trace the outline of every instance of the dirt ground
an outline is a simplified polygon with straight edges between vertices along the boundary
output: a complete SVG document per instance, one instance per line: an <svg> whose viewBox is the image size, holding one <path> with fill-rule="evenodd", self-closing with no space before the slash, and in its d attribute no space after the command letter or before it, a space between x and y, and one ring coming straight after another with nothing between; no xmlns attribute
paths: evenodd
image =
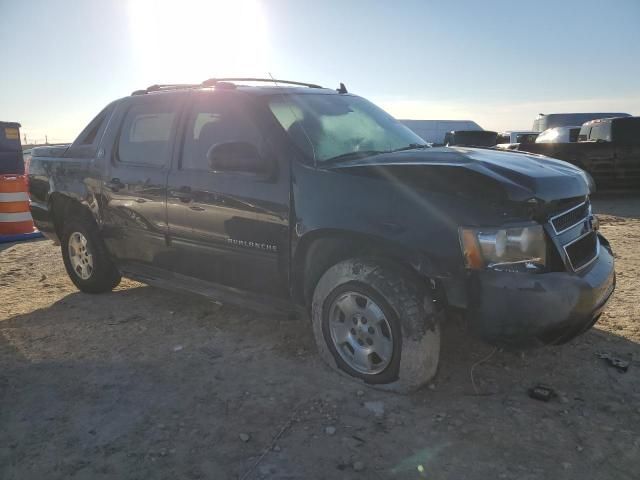
<svg viewBox="0 0 640 480"><path fill-rule="evenodd" d="M441 367L433 385L412 395L403 396L367 389L326 369L315 353L310 325L303 321L265 315L162 291L126 279L112 294L93 296L77 292L64 272L58 248L45 241L0 246L0 479L279 479L638 479L640 472L640 198L599 200L596 204L604 232L616 252L618 280L616 295L596 328L567 345L520 353L496 352L482 363L494 349L468 336L463 322L452 320L445 325ZM550 385L560 394L548 403L529 398L526 390L538 382ZM632 362L627 373L620 373L595 354L607 351ZM472 365L477 391L470 380Z"/></svg>

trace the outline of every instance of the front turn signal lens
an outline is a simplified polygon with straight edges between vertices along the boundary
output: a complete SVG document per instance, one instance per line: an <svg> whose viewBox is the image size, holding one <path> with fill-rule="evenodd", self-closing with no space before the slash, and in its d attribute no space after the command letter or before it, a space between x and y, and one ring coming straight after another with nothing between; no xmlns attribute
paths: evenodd
<svg viewBox="0 0 640 480"><path fill-rule="evenodd" d="M484 262L475 231L470 229L466 229L462 228L460 232L461 245L465 262L465 267L473 269L480 269L484 268Z"/></svg>

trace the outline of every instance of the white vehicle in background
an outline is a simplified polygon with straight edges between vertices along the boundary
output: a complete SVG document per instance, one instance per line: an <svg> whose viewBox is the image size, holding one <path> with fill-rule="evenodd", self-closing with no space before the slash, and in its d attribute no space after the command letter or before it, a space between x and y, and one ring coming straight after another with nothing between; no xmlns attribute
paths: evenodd
<svg viewBox="0 0 640 480"><path fill-rule="evenodd" d="M592 113L556 113L548 114L540 113L534 121L532 130L538 132L542 132L550 128L565 126L580 125L584 124L586 122L596 119L618 117L627 117L631 115L627 113L616 113L594 112Z"/></svg>
<svg viewBox="0 0 640 480"><path fill-rule="evenodd" d="M566 126L550 128L539 134L534 143L573 143L578 141L578 137L581 127L580 125L576 126Z"/></svg>
<svg viewBox="0 0 640 480"><path fill-rule="evenodd" d="M527 143L534 143L539 133L540 132L528 131L507 131L501 132L498 136L498 144L504 144Z"/></svg>
<svg viewBox="0 0 640 480"><path fill-rule="evenodd" d="M401 120L399 121L428 143L439 145L443 145L445 136L448 132L455 131L482 131L483 129L476 122L468 120Z"/></svg>

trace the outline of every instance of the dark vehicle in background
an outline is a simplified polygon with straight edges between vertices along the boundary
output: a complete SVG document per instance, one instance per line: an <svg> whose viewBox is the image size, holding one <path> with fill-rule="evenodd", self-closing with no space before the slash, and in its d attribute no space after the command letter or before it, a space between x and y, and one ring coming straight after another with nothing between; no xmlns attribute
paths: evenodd
<svg viewBox="0 0 640 480"><path fill-rule="evenodd" d="M475 122L470 120L398 120L403 124L409 128L426 142L432 144L432 146L442 146L445 134L453 130L478 131L484 130Z"/></svg>
<svg viewBox="0 0 640 480"><path fill-rule="evenodd" d="M307 311L320 355L329 365L369 384L402 392L417 388L435 375L440 351L440 325L448 308L464 312L473 330L492 343L513 347L563 343L590 328L598 319L615 287L614 261L608 242L599 234L589 201L590 189L584 172L564 162L520 153L467 148L432 148L392 117L361 97L307 83L266 80L248 86L249 79L212 79L195 85L153 86L107 105L69 147L34 149L29 176L32 214L39 229L61 244L62 257L71 280L84 292L97 293L113 290L123 275L154 285L202 294L208 297L252 308Z"/></svg>
<svg viewBox="0 0 640 480"><path fill-rule="evenodd" d="M465 146L488 147L496 146L498 136L497 132L482 130L465 131L461 130L447 132L443 141L444 145L449 146Z"/></svg>
<svg viewBox="0 0 640 480"><path fill-rule="evenodd" d="M0 121L0 175L7 174L24 174L24 163L19 130L21 126L18 122L4 122Z"/></svg>
<svg viewBox="0 0 640 480"><path fill-rule="evenodd" d="M538 132L542 132L550 128L566 126L581 125L586 122L596 119L631 116L627 113L565 113L545 114L541 113L534 121L532 130Z"/></svg>
<svg viewBox="0 0 640 480"><path fill-rule="evenodd" d="M574 143L538 143L519 146L519 150L540 154L566 161L587 171L593 178L599 190L640 191L640 117L633 117L628 116L617 118L607 118L586 122L581 128L578 137L578 141Z"/></svg>
<svg viewBox="0 0 640 480"><path fill-rule="evenodd" d="M538 132L524 131L506 131L502 132L498 135L497 142L499 144L506 144L529 143L534 143L538 135Z"/></svg>
<svg viewBox="0 0 640 480"><path fill-rule="evenodd" d="M534 143L572 143L577 142L581 126L571 126L553 127L546 130L539 134Z"/></svg>

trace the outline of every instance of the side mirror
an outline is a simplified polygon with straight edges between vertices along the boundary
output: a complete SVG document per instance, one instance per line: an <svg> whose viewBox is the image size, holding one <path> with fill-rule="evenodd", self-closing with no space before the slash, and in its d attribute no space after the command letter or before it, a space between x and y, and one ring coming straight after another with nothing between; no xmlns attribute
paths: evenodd
<svg viewBox="0 0 640 480"><path fill-rule="evenodd" d="M225 172L261 174L266 174L268 170L267 164L261 157L256 147L250 143L237 141L239 142L227 142L214 145L207 151L207 158L210 170L214 171Z"/></svg>

